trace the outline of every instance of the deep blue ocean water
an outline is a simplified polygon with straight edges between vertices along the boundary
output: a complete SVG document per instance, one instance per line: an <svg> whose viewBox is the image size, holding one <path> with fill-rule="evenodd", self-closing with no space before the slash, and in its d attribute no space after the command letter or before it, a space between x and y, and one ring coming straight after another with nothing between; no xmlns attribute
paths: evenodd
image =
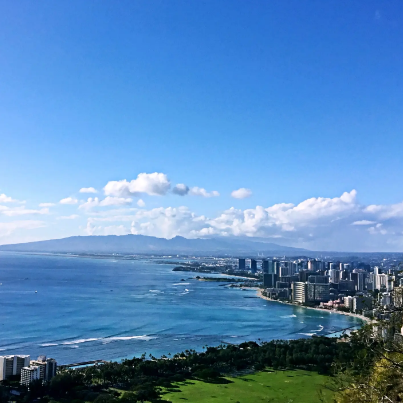
<svg viewBox="0 0 403 403"><path fill-rule="evenodd" d="M204 345L217 345L222 342L237 343L247 340L291 339L323 334L361 324L358 319L342 315L310 310L255 298L256 291L242 291L221 286L215 282L204 282L189 278L194 277L194 273L172 272L173 265L158 264L149 260L122 260L8 253L0 253L0 354L29 354L34 357L41 354L53 357L61 364L97 359L114 360L141 355L145 352L158 356L190 349L201 350Z"/></svg>

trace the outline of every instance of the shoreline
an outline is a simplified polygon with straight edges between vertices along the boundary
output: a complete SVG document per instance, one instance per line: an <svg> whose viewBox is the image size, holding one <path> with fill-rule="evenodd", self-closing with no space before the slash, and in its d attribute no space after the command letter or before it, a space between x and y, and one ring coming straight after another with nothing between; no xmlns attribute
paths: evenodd
<svg viewBox="0 0 403 403"><path fill-rule="evenodd" d="M346 312L335 310L330 310L317 307L309 307L295 304L283 301L275 300L270 298L263 295L262 294L263 290L259 289L257 289L257 291L256 295L260 298L264 299L268 301L275 302L288 305L302 308L307 309L312 309L317 311L324 312L339 314L352 317L359 319L367 324L371 323L374 321L373 320L369 318L359 314L355 314L350 312Z"/></svg>

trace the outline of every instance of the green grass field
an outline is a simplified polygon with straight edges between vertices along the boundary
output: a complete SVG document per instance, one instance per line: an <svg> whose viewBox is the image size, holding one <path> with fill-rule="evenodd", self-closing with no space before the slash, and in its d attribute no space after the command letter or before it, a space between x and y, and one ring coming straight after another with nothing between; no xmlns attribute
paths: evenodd
<svg viewBox="0 0 403 403"><path fill-rule="evenodd" d="M331 392L322 388L328 378L313 372L299 371L278 371L274 372L266 371L235 378L224 378L229 382L219 384L209 383L198 381L189 381L181 383L177 383L178 389L174 392L171 390L162 396L163 399L175 403L180 403L189 402L193 403L204 402L211 402L224 403L228 402L251 403L267 402L278 403L322 403L318 393L322 389L326 401L331 401Z"/></svg>

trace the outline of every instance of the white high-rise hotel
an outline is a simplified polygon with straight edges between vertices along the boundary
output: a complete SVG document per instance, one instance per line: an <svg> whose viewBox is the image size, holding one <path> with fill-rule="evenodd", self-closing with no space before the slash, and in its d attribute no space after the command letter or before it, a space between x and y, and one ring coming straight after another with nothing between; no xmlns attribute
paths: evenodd
<svg viewBox="0 0 403 403"><path fill-rule="evenodd" d="M9 377L15 375L20 375L22 368L30 365L30 355L16 355L14 356L0 356L0 381L4 380Z"/></svg>

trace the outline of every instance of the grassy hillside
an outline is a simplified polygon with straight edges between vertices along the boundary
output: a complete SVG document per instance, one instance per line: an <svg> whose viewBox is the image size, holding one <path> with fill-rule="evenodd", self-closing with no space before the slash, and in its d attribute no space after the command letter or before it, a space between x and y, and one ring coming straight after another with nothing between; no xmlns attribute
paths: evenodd
<svg viewBox="0 0 403 403"><path fill-rule="evenodd" d="M331 393L322 388L328 378L313 372L299 371L264 371L253 374L235 378L225 378L228 383L221 383L217 384L198 381L189 381L175 384L179 388L171 389L161 397L162 399L176 403L190 402L195 403L203 402L232 403L257 403L261 402L284 403L321 403L319 396L320 390L323 390L325 401L331 401Z"/></svg>

